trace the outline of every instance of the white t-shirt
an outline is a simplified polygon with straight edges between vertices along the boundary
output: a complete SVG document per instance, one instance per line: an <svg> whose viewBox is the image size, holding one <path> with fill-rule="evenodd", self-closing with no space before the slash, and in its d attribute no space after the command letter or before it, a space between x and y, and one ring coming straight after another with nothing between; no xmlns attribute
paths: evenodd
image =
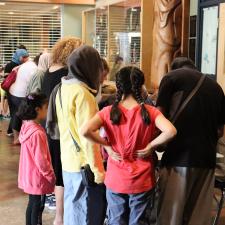
<svg viewBox="0 0 225 225"><path fill-rule="evenodd" d="M21 65L17 73L17 75L15 83L12 84L9 91L11 95L18 97L26 97L26 93L27 89L28 86L30 81L34 75L37 69L37 65L32 61L27 61L27 62Z"/></svg>

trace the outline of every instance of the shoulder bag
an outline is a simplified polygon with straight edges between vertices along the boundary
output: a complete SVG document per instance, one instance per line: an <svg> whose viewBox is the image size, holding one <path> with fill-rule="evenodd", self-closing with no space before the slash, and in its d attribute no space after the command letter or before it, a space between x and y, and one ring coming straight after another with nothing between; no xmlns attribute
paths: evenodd
<svg viewBox="0 0 225 225"><path fill-rule="evenodd" d="M12 84L16 81L17 73L19 68L15 68L17 69L12 70L8 75L3 81L1 85L1 87L4 91L9 92L9 90Z"/></svg>
<svg viewBox="0 0 225 225"><path fill-rule="evenodd" d="M84 165L86 166L81 167L81 172L80 170L82 177L82 181L83 185L87 187L91 187L96 185L95 181L95 177L94 174L91 169L89 164ZM77 142L73 136L69 128L69 125L68 128L70 135L77 150L77 152L80 152L81 149ZM61 92L61 86L60 84L59 91L59 97L62 113L63 113L62 101Z"/></svg>

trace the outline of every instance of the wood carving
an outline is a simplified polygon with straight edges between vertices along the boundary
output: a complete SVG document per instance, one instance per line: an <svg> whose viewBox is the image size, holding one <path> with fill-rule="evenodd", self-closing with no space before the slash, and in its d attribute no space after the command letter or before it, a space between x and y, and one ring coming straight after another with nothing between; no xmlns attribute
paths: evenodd
<svg viewBox="0 0 225 225"><path fill-rule="evenodd" d="M170 66L173 59L181 54L181 49L182 27L182 0L154 0L154 14L153 37L153 49L152 58L151 75L151 79L154 86L158 86L163 76L170 70Z"/></svg>

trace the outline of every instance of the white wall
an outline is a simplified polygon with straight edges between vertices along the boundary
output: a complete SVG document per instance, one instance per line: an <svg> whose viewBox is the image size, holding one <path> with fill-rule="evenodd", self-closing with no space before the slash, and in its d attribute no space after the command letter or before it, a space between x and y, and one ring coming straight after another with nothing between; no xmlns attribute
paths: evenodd
<svg viewBox="0 0 225 225"><path fill-rule="evenodd" d="M82 11L83 11L92 7L94 6L75 5L70 5L66 4L68 5L62 5L62 37L67 36L75 36L81 38L82 38Z"/></svg>

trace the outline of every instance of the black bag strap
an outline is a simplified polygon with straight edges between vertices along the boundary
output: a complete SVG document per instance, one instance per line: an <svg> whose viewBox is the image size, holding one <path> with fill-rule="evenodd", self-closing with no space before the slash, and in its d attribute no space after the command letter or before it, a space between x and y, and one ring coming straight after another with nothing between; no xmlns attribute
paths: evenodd
<svg viewBox="0 0 225 225"><path fill-rule="evenodd" d="M72 139L75 146L77 150L77 152L80 152L81 149L77 142L73 136L69 128L69 123L68 125L68 130ZM62 112L63 113L62 101L61 90L61 85L60 83L59 90L59 99Z"/></svg>
<svg viewBox="0 0 225 225"><path fill-rule="evenodd" d="M190 101L200 88L204 81L206 77L205 75L202 75L197 84L195 87L188 96L182 104L177 112L174 116L171 121L174 124L175 123L177 119L183 111L187 105Z"/></svg>

